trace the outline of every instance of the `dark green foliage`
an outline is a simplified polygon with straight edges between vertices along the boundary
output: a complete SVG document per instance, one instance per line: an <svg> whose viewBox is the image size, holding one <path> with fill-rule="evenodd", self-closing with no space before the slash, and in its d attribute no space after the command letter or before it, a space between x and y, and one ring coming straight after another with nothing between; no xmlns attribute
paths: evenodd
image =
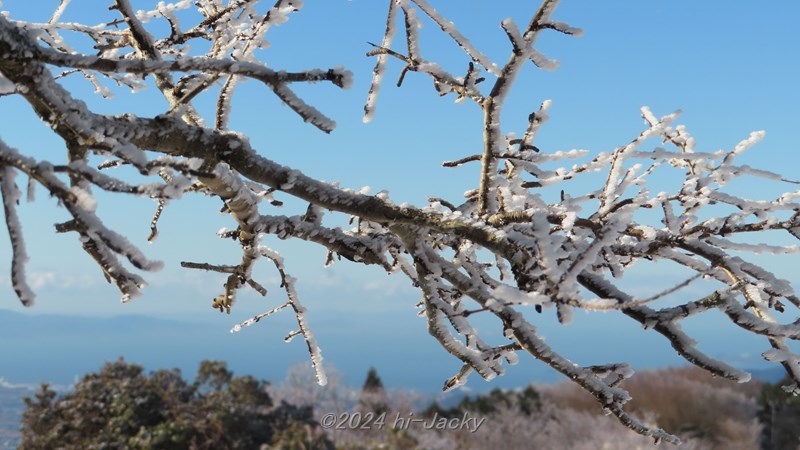
<svg viewBox="0 0 800 450"><path fill-rule="evenodd" d="M506 409L517 407L524 415L529 416L540 410L541 402L539 394L531 385L519 392L507 391L496 388L485 395L478 395L474 398L470 397L463 398L456 406L449 408L444 408L435 401L422 413L426 416L431 417L436 413L440 417L460 417L467 412L485 416Z"/></svg>
<svg viewBox="0 0 800 450"><path fill-rule="evenodd" d="M384 388L383 384L374 367L370 367L362 389L363 392L368 392L372 393L383 392Z"/></svg>
<svg viewBox="0 0 800 450"><path fill-rule="evenodd" d="M370 367L363 385L361 395L359 401L359 406L362 411L367 411L372 412L378 415L386 413L390 410L387 394L380 378L377 373L377 371L374 367Z"/></svg>
<svg viewBox="0 0 800 450"><path fill-rule="evenodd" d="M759 419L763 425L762 436L762 448L772 450L796 450L800 441L800 398L784 391L781 386L791 384L788 378L777 384L764 384L759 397Z"/></svg>
<svg viewBox="0 0 800 450"><path fill-rule="evenodd" d="M74 390L59 397L45 384L33 399L25 398L26 410L23 415L21 450L62 448L66 449L257 449L264 444L273 444L280 448L329 448L329 443L316 432L311 408L283 404L275 406L266 390L266 383L249 376L234 377L223 362L202 361L195 383L190 384L183 380L179 370L159 370L147 375L143 373L143 367L120 360L106 364L99 373L88 374L75 386ZM291 446L302 442L316 442L313 447ZM289 434L281 432L291 428L296 430Z"/></svg>
<svg viewBox="0 0 800 450"><path fill-rule="evenodd" d="M279 450L334 450L334 446L319 429L307 423L295 421L290 423L288 427L277 431L272 442L273 446L268 448Z"/></svg>
<svg viewBox="0 0 800 450"><path fill-rule="evenodd" d="M531 386L527 386L521 393L517 394L517 398L518 404L523 413L527 415L531 415L535 412L539 411L541 407L541 400L538 392Z"/></svg>

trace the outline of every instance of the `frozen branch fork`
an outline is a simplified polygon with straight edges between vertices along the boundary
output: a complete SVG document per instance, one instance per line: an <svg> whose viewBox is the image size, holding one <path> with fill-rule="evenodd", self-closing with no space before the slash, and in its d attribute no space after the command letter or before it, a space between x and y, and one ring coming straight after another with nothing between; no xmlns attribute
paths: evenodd
<svg viewBox="0 0 800 450"><path fill-rule="evenodd" d="M326 381L319 350L283 256L262 243L268 239L303 239L327 248L329 264L339 255L357 264L373 264L408 278L421 294L420 310L429 332L461 365L444 389L462 386L473 372L490 381L525 354L550 366L595 396L603 409L637 432L676 444L680 440L668 432L644 424L624 411L630 397L623 384L634 372L624 362L584 367L545 343L535 324L551 313L567 325L575 309L615 311L660 334L687 361L721 377L745 383L750 375L701 352L681 327L681 320L717 309L735 326L764 338L768 346L763 358L781 364L793 381L786 391L800 393L800 358L788 343L800 339L799 301L790 284L747 258L752 253L798 253L798 245L760 245L758 237L768 232L784 233L787 243L800 237L800 191L791 191L772 199L747 199L725 191L738 178L759 177L789 186L796 184L779 175L736 163L739 156L764 137L755 131L729 151L703 152L683 125L674 125L679 113L659 117L642 107L645 130L625 145L589 158L584 150L554 151L536 146L536 133L547 120L551 101L543 101L520 135L504 130L500 120L504 103L527 62L551 71L558 65L534 48L538 35L549 31L579 36L581 30L551 19L559 1L545 0L522 29L509 18L500 24L509 41L510 55L504 63L493 62L425 0L390 0L383 39L367 53L377 59L365 109L366 123L374 117L378 93L391 60L402 64L398 86L411 73L430 78L438 94L476 104L483 119L482 152L443 164L449 168L477 162L476 187L458 201L433 198L423 207L400 206L382 192L375 196L320 181L265 157L266 150L253 148L243 135L228 130L231 101L242 78L256 80L306 122L327 134L336 124L293 92L292 84L323 81L340 88L350 87L352 74L339 67L292 72L270 69L255 56L267 33L303 6L299 0L280 0L260 10L256 1L160 3L154 11L134 11L127 0L113 3L114 22L91 26L59 20L70 2L64 1L47 24L22 22L0 14L0 87L3 95L21 96L66 144L66 158L40 161L0 141L0 185L12 252L12 283L22 303L32 305L35 296L26 283L23 227L16 212L21 195L15 180L21 174L59 200L70 216L55 230L72 233L127 302L146 285L141 273L161 268L120 234L107 227L95 211L94 190L151 197L159 203L153 218L142 220L155 240L159 216L168 204L196 191L219 199L235 225L218 233L241 247L241 259L233 262L183 262L185 268L226 273L226 283L212 305L229 314L241 289L251 288L265 296L268 290L253 278L253 265L262 258L273 262L287 299L270 310L235 326L233 332L287 308L295 313L298 327L286 337L303 336L320 384ZM108 81L138 90L152 80L169 107L154 117L97 114L58 82L75 74L84 76L105 97ZM630 267L656 262L681 266L687 277L646 299L625 292L618 281ZM429 19L464 51L466 74L456 76L423 56L418 28ZM647 179L658 170L681 180L671 192L650 192ZM217 94L212 125L192 103L199 96ZM588 173L607 173L603 185L581 193L574 183ZM115 166L128 165L151 181L140 183L107 174ZM294 214L276 214L283 196L302 200L308 206ZM88 36L94 49L73 49L62 34ZM158 38L146 25L153 20L166 20L171 34ZM197 5L197 24L187 29L177 20ZM478 329L475 316L494 316L498 329ZM202 39L211 43L207 54L190 53L189 43ZM330 225L336 216L352 217L350 230ZM701 279L705 295L687 299L686 286L698 287ZM401 47L393 46L396 32L406 34ZM546 192L560 192L558 201L548 203ZM89 160L99 155L107 161L94 167Z"/></svg>

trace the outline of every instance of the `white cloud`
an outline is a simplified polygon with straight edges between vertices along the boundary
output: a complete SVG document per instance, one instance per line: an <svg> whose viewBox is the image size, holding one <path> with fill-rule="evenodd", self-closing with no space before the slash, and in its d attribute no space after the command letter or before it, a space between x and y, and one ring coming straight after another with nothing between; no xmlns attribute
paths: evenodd
<svg viewBox="0 0 800 450"><path fill-rule="evenodd" d="M317 285L326 287L339 286L343 285L341 277L338 276L329 272L322 272L316 281Z"/></svg>
<svg viewBox="0 0 800 450"><path fill-rule="evenodd" d="M17 384L9 382L3 378L0 378L0 388L7 389L23 389L31 391L35 391L38 387L38 385L30 384Z"/></svg>
<svg viewBox="0 0 800 450"><path fill-rule="evenodd" d="M406 278L402 278L395 276L389 277L373 278L365 282L361 285L361 289L366 292L371 293L379 292L386 296L393 296L403 291L410 293L413 291L409 288L409 283Z"/></svg>
<svg viewBox="0 0 800 450"><path fill-rule="evenodd" d="M49 284L54 284L56 279L56 274L53 272L33 272L27 276L27 280L30 286L33 290L37 290Z"/></svg>

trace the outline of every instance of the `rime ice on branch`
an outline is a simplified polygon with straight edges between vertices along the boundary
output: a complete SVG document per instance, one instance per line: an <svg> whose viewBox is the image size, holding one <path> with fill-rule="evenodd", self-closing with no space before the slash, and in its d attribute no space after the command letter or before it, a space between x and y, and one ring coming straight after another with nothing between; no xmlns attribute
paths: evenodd
<svg viewBox="0 0 800 450"><path fill-rule="evenodd" d="M366 122L374 115L378 92L392 61L402 61L398 86L411 71L430 77L438 94L476 103L483 118L482 152L444 163L448 168L477 163L476 184L461 203L434 197L423 208L393 203L383 191L373 196L320 181L262 156L243 135L226 130L238 80L254 78L303 120L328 133L336 124L291 91L294 83L324 81L345 89L352 75L340 67L292 73L269 68L255 56L269 31L303 6L299 0L280 0L262 9L258 1L160 3L153 11L134 11L128 0L115 0L112 23L90 25L63 22L64 1L48 23L24 23L0 15L0 89L3 95L20 95L65 143L68 152L62 161L37 161L0 142L0 184L12 251L12 283L22 303L29 304L34 297L25 282L23 233L15 209L20 195L14 176L22 174L57 198L71 215L56 231L78 233L82 246L127 299L139 293L145 279L127 267L120 255L136 269L150 271L160 267L120 235L106 227L96 212L92 190L147 196L159 201L153 218L141 220L154 240L162 211L184 195L198 192L217 197L235 225L218 233L241 248L241 259L232 263L184 262L183 267L226 274L224 287L211 305L230 313L240 289L250 288L267 297L269 291L253 278L253 265L263 257L275 263L287 300L233 328L234 332L290 307L299 324L285 339L303 335L320 385L325 383L320 351L282 257L261 243L268 239L303 239L328 249L327 265L340 257L359 264L374 264L407 277L422 293L421 312L430 333L461 365L445 383L445 390L464 384L473 372L488 380L500 375L524 353L554 368L595 396L602 408L632 429L660 441L679 442L678 437L640 422L623 409L630 397L623 384L634 372L626 363L582 366L546 343L536 330L537 313L551 315L568 324L574 309L616 311L659 334L686 360L718 376L746 382L750 375L704 354L681 328L681 320L713 310L723 311L733 325L766 339L765 359L781 364L794 381L786 390L800 393L800 359L788 342L800 340L799 300L789 282L778 278L746 257L750 253L797 253L799 246L759 244L759 236L772 231L800 239L800 190L762 201L741 197L726 188L742 177L756 177L787 184L798 184L779 175L739 164L736 159L764 136L756 131L729 151L703 152L674 113L661 117L642 107L646 128L627 144L592 157L584 150L557 151L536 146L536 134L549 117L549 99L530 115L520 138L500 122L503 105L528 61L541 69L554 70L557 64L533 47L543 31L579 35L581 30L551 19L558 1L545 0L524 28L508 18L497 31L508 36L510 55L503 64L493 62L426 0L390 0L383 40L367 53L378 58L364 113ZM97 114L60 85L61 77L84 76L100 95L109 97L108 81L139 91L152 79L170 106L155 117ZM690 275L644 299L625 292L617 281L632 266L656 261L680 266ZM459 76L426 59L417 29L428 19L465 51L465 75ZM213 126L206 125L192 101L219 83ZM669 191L651 192L647 180L655 172L669 172L683 181ZM117 166L128 165L152 182L141 184L107 174ZM605 173L605 183L582 193L573 181L591 173ZM307 206L293 214L275 214L283 195L302 200ZM94 50L84 54L61 35L82 34L94 43ZM479 327L475 317L494 316L500 325L497 330ZM168 23L169 35L155 36L149 24L160 19ZM686 288L715 285L699 298L685 299ZM211 42L205 56L191 52L192 42ZM348 215L353 228L345 230L329 224ZM197 6L196 24L187 27L185 16ZM97 169L88 163L93 154L107 158ZM397 33L406 34L402 48L392 48Z"/></svg>

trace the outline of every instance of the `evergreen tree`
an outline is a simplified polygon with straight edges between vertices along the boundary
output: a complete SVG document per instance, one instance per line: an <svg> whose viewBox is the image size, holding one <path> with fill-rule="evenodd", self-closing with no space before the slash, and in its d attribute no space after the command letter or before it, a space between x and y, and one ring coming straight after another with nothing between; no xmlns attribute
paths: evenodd
<svg viewBox="0 0 800 450"><path fill-rule="evenodd" d="M374 367L370 367L363 385L361 395L359 402L360 408L366 412L372 412L378 415L386 413L390 410L389 406L388 397L382 382Z"/></svg>
<svg viewBox="0 0 800 450"><path fill-rule="evenodd" d="M362 389L363 392L367 392L374 393L384 392L384 387L382 382L374 367L370 367Z"/></svg>
<svg viewBox="0 0 800 450"><path fill-rule="evenodd" d="M524 390L517 392L495 388L485 395L479 394L473 398L468 396L463 398L456 406L449 408L443 407L435 400L423 411L423 415L430 417L437 415L441 417L458 417L466 413L472 413L485 416L510 408L517 409L526 416L530 416L539 411L541 407L541 400L538 392L533 386L527 386Z"/></svg>
<svg viewBox="0 0 800 450"><path fill-rule="evenodd" d="M25 399L26 409L23 415L21 450L78 449L188 449L333 448L314 422L312 407L298 407L284 403L275 406L266 390L267 383L248 376L235 377L222 361L202 361L194 384L189 384L182 378L179 370L159 370L147 375L141 366L120 360L106 364L99 372L86 375L71 392L59 395L44 383L34 397ZM314 443L303 448L303 443Z"/></svg>
<svg viewBox="0 0 800 450"><path fill-rule="evenodd" d="M759 418L764 426L762 432L762 448L772 450L796 450L800 442L800 398L784 391L781 386L789 384L789 380L785 378L782 382L775 384L764 384L759 399Z"/></svg>

